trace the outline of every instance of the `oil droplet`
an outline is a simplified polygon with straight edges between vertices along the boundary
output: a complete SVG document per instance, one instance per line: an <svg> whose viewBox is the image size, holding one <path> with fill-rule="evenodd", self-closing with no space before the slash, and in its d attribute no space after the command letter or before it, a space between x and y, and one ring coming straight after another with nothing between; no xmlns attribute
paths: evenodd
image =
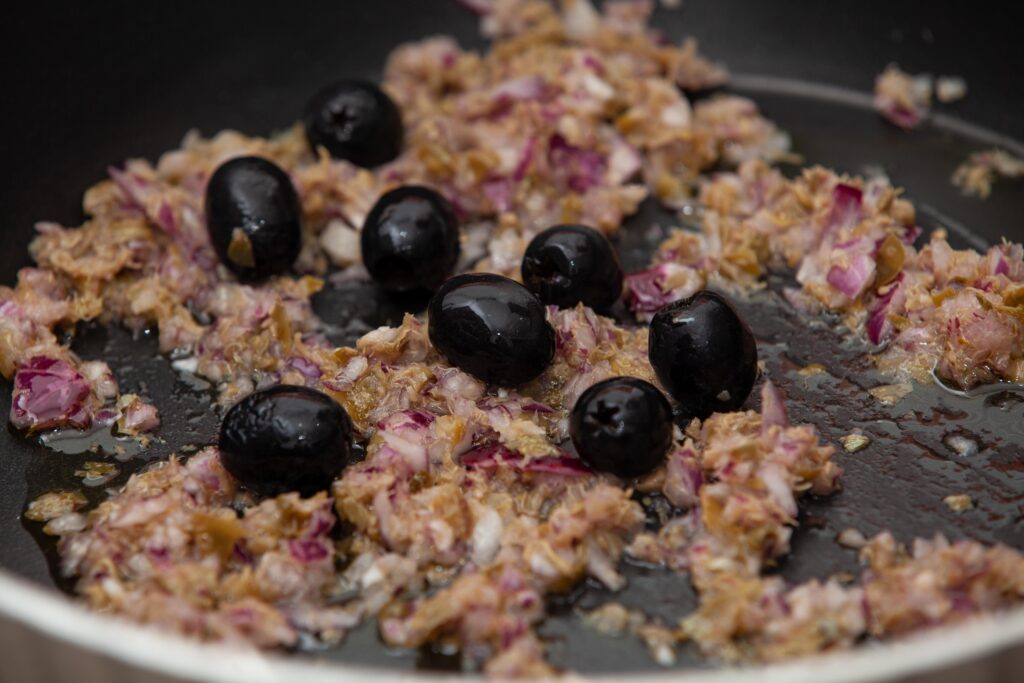
<svg viewBox="0 0 1024 683"><path fill-rule="evenodd" d="M95 427L89 430L65 429L60 429L45 433L39 437L42 444L58 452L70 455L76 455L88 452L112 456L120 460L126 460L142 451L144 446L138 441L129 437L119 437L114 435L109 424Z"/></svg>

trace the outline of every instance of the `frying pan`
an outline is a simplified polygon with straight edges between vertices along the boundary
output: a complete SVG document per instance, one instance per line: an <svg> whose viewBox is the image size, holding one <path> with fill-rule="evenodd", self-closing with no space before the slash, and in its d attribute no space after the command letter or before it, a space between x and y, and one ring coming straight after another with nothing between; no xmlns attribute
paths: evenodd
<svg viewBox="0 0 1024 683"><path fill-rule="evenodd" d="M355 0L293 3L168 3L142 8L131 2L90 3L60 9L30 2L6 19L8 30L1 156L8 170L0 189L4 247L0 252L0 282L13 283L17 269L29 264L26 248L36 219L78 224L82 191L104 176L104 166L174 148L189 127L208 134L227 127L261 135L294 122L310 92L341 75L379 76L386 53L399 42L439 33L453 34L465 46L483 47L474 18L450 0ZM916 201L925 230L943 225L959 245L981 248L1002 236L1024 240L1024 185L1004 180L987 201L964 197L948 183L952 171L970 152L996 145L1024 154L1024 90L1015 87L1024 56L1019 17L965 3L866 2L842 4L787 1L687 0L682 10L657 12L653 24L673 40L694 34L707 53L732 67L735 92L749 95L794 138L794 148L810 161L855 174L879 166ZM845 470L843 492L829 499L804 501L792 553L777 570L792 581L857 570L856 554L835 544L837 532L853 526L868 535L890 528L901 541L938 532L1024 548L1024 396L1005 389L962 398L922 386L892 409L865 401L865 389L884 382L857 350L843 350L837 331L824 326L806 335L806 322L771 301L743 304L773 376L788 396L793 421L812 422L830 442L858 427L873 438L865 452L835 456ZM456 662L435 652L391 652L378 643L372 623L358 629L338 649L277 659L187 643L91 615L61 598L68 586L53 572L54 544L21 516L28 501L45 491L75 486L82 461L97 458L72 441L59 444L64 453L0 428L0 681L343 680L385 679L402 671L450 669ZM871 644L851 653L738 674L736 680L890 680L910 676L947 680L1010 680L1024 661L1024 613L1020 612L890 645ZM147 462L211 440L218 422L207 391L183 385L147 335L134 340L125 330L84 326L74 335L76 351L110 361L122 389L151 397L164 417L157 444L120 464L114 487ZM583 629L577 613L610 598L601 588L587 584L553 600L542 631L553 663L592 675L659 674L641 645L629 639L610 640ZM961 75L968 81L968 98L939 107L923 129L910 134L894 129L869 110L873 77L891 60L912 72ZM397 320L406 303L358 282L324 292L314 304L342 344L366 329ZM696 604L685 576L626 565L630 586L614 599L672 621ZM627 268L640 268L672 219L647 205L628 225L618 244ZM813 362L827 364L830 377L815 385L793 380L792 368ZM969 492L976 509L956 515L941 502L945 494ZM979 446L971 457L957 456L947 444L949 435L966 436ZM711 667L685 645L678 653L681 667ZM0 385L0 415L9 411L10 384ZM692 680L719 679L727 672L703 671ZM106 494L96 488L87 493L94 502Z"/></svg>

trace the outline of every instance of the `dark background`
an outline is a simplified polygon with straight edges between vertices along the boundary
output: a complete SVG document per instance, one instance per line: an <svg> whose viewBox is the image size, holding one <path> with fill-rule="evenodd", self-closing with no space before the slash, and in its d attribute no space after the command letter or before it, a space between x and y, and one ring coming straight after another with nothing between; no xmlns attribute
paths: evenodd
<svg viewBox="0 0 1024 683"><path fill-rule="evenodd" d="M71 6L22 2L0 18L2 91L0 155L6 170L0 186L0 282L11 285L17 268L29 263L26 248L35 220L78 223L82 191L105 175L105 167L133 156L152 158L177 145L190 127L209 135L225 127L262 135L296 120L308 95L330 80L349 75L379 76L386 55L396 43L438 33L455 33L464 45L481 46L475 19L452 0L335 0L331 2L166 3L106 2ZM923 392L896 411L862 407L864 372L812 339L802 339L785 354L772 352L773 374L787 362L825 362L846 384L788 390L796 421L814 421L831 440L857 426L873 432L877 445L856 456L836 456L847 470L844 492L837 498L805 504L805 519L783 573L795 580L856 568L855 556L832 542L838 530L854 524L867 534L891 526L902 539L935 531L1021 545L1024 523L1020 497L1024 484L1024 405L1010 401L1004 410L983 397L964 404ZM734 73L788 77L870 93L876 75L893 60L909 71L965 76L968 86L967 100L935 109L1011 138L1024 139L1022 12L993 3L686 0L682 11L660 11L654 23L672 40L694 34L708 55L726 62ZM825 101L757 93L762 109L794 135L795 148L808 158L853 173L877 162L917 201L926 227L964 223L989 240L1024 235L1024 182L1000 183L988 201L961 197L947 179L958 162L990 142L932 125L912 134L896 130L869 111ZM204 394L182 387L150 339L133 340L121 330L80 333L77 347L85 356L109 358L123 389L153 395L165 421L160 434L168 439L146 453L152 458L210 437L217 422ZM18 520L28 500L58 483L74 484L73 470L88 456L62 456L0 427L0 565L39 581L49 581L49 568L36 540L38 525ZM639 644L585 641L568 611L547 625L554 658L591 671L651 666ZM628 602L678 616L693 601L686 580L632 568ZM942 422L902 421L901 410L928 416L936 405L963 412L953 427L978 437L985 449L973 462L959 462L944 450ZM371 627L354 634L340 659L378 661L382 656ZM980 509L956 517L940 503L951 487L975 492ZM800 335L781 318L757 329L763 341ZM631 267L643 261L649 245L632 246L626 238L623 247ZM0 381L0 421L9 407L9 383ZM603 598L589 588L581 604ZM118 484L138 462L124 466ZM588 662L572 661L586 650Z"/></svg>

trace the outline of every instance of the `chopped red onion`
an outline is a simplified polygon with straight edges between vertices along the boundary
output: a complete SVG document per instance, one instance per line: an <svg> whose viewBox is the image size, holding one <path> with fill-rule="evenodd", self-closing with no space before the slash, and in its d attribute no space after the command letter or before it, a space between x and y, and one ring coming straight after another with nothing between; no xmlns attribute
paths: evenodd
<svg viewBox="0 0 1024 683"><path fill-rule="evenodd" d="M296 559L304 563L313 563L324 559L328 557L330 553L322 540L316 539L293 539L288 541L288 546L290 554Z"/></svg>
<svg viewBox="0 0 1024 683"><path fill-rule="evenodd" d="M511 450L499 443L493 442L476 447L463 454L459 460L462 465L469 468L493 469L504 464L529 472L554 474L568 476L578 476L591 473L589 469L577 458L566 454L536 458L527 461L521 453Z"/></svg>
<svg viewBox="0 0 1024 683"><path fill-rule="evenodd" d="M637 150L623 140L617 138L613 144L608 161L607 182L612 185L620 185L633 179L640 171L642 167L642 158Z"/></svg>
<svg viewBox="0 0 1024 683"><path fill-rule="evenodd" d="M514 186L509 180L502 178L498 178L486 181L482 185L482 189L484 194L493 207L495 212L502 213L509 211L513 207L514 190Z"/></svg>
<svg viewBox="0 0 1024 683"><path fill-rule="evenodd" d="M542 76L534 75L512 79L502 83L491 90L490 95L495 102L524 101L535 101L542 98L546 90L546 81Z"/></svg>
<svg viewBox="0 0 1024 683"><path fill-rule="evenodd" d="M556 456L549 456L533 459L526 463L524 470L532 472L539 472L569 476L577 476L589 474L591 471L582 461L575 457L568 455L560 455Z"/></svg>
<svg viewBox="0 0 1024 683"><path fill-rule="evenodd" d="M90 395L90 387L84 377L65 361L36 355L19 368L15 376L10 421L16 428L36 430L67 426L83 429L91 424L91 416L85 402Z"/></svg>
<svg viewBox="0 0 1024 683"><path fill-rule="evenodd" d="M492 442L472 449L463 454L460 459L460 463L465 467L491 469L505 462L513 463L523 460L521 455L496 442Z"/></svg>
<svg viewBox="0 0 1024 683"><path fill-rule="evenodd" d="M287 361L289 365L301 374L308 379L315 380L319 379L322 373L319 367L311 361L301 356L294 356Z"/></svg>
<svg viewBox="0 0 1024 683"><path fill-rule="evenodd" d="M876 271L876 263L870 252L874 249L871 239L863 238L840 245L836 245L836 249L846 252L848 262L846 267L835 265L831 267L826 278L828 283L852 300L858 299L862 293L866 291L874 279Z"/></svg>
<svg viewBox="0 0 1024 683"><path fill-rule="evenodd" d="M915 225L907 227L901 239L904 244L908 246L913 246L916 241L923 231L922 227Z"/></svg>
<svg viewBox="0 0 1024 683"><path fill-rule="evenodd" d="M501 545L501 536L503 529L502 517L492 507L485 505L480 505L477 509L476 519L471 534L472 555L474 563L478 566L484 566L493 560Z"/></svg>
<svg viewBox="0 0 1024 683"><path fill-rule="evenodd" d="M322 536L328 533L333 527L335 523L335 518L332 512L329 501L323 508L315 511L310 515L304 535L307 538Z"/></svg>
<svg viewBox="0 0 1024 683"><path fill-rule="evenodd" d="M896 294L902 285L905 275L901 272L894 281L889 284L885 294L876 298L872 303L868 311L868 315L865 327L869 341L873 344L878 345L892 337L894 329L888 317L889 310Z"/></svg>
<svg viewBox="0 0 1024 683"><path fill-rule="evenodd" d="M881 109L880 111L886 118L899 127L906 129L914 128L919 125L924 118L920 112L895 105L893 106Z"/></svg>
<svg viewBox="0 0 1024 683"><path fill-rule="evenodd" d="M95 422L100 425L106 426L111 424L118 419L119 415L117 411L110 409L104 409L97 412L94 417Z"/></svg>
<svg viewBox="0 0 1024 683"><path fill-rule="evenodd" d="M137 398L129 404L124 410L120 424L122 431L133 434L153 431L159 427L160 423L159 413L156 407Z"/></svg>
<svg viewBox="0 0 1024 683"><path fill-rule="evenodd" d="M531 136L526 141L521 155L514 172L513 177L514 181L520 181L525 177L533 161L538 143L538 138L535 136Z"/></svg>
<svg viewBox="0 0 1024 683"><path fill-rule="evenodd" d="M64 227L58 223L50 221L40 221L34 224L34 229L41 235L53 234L58 233L64 230Z"/></svg>
<svg viewBox="0 0 1024 683"><path fill-rule="evenodd" d="M798 508L786 468L776 463L768 463L761 467L759 474L761 481L770 496L788 516L795 518L798 513ZM779 553L782 549L774 548L766 551L766 556L771 556Z"/></svg>
<svg viewBox="0 0 1024 683"><path fill-rule="evenodd" d="M162 202L156 216L156 223L170 235L176 234L178 230L177 221L172 207L165 202Z"/></svg>
<svg viewBox="0 0 1024 683"><path fill-rule="evenodd" d="M177 223L172 208L162 201L154 213L150 213L149 207L153 204L152 200L160 194L151 181L142 178L128 170L123 170L110 166L107 170L111 178L126 197L130 205L140 210L157 225L173 236L177 236Z"/></svg>
<svg viewBox="0 0 1024 683"><path fill-rule="evenodd" d="M433 415L424 411L412 409L397 413L391 416L383 423L379 425L381 429L399 430L410 428L414 430L431 425L435 419Z"/></svg>
<svg viewBox="0 0 1024 683"><path fill-rule="evenodd" d="M812 315L817 314L821 312L821 304L815 299L801 289L790 287L785 287L782 292L785 299L794 309L802 313Z"/></svg>
<svg viewBox="0 0 1024 683"><path fill-rule="evenodd" d="M698 290L703 282L696 271L686 266L674 263L664 263L649 269L626 275L624 287L627 301L632 311L640 313L653 313L672 301L690 296ZM666 279L682 270L690 270L692 276L685 278L682 286L672 289L665 286Z"/></svg>
<svg viewBox="0 0 1024 683"><path fill-rule="evenodd" d="M428 448L434 437L430 429L435 417L427 412L416 410L407 410L390 415L378 424L379 434L383 439L383 444L376 455L383 461L398 465L404 463L414 472L429 471L430 461Z"/></svg>
<svg viewBox="0 0 1024 683"><path fill-rule="evenodd" d="M892 123L905 129L910 129L919 125L927 115L929 111L933 86L932 78L925 74L913 76L900 70L895 64L891 64L877 77L875 85L874 108Z"/></svg>
<svg viewBox="0 0 1024 683"><path fill-rule="evenodd" d="M665 266L661 265L640 272L629 274L625 277L625 288L627 292L627 298L631 309L637 312L655 312L670 301L661 285L664 275Z"/></svg>
<svg viewBox="0 0 1024 683"><path fill-rule="evenodd" d="M790 424L783 397L780 391L770 380L766 380L761 391L762 405L761 409L762 423L762 433L766 432L772 425L786 429Z"/></svg>
<svg viewBox="0 0 1024 683"><path fill-rule="evenodd" d="M585 53L583 56L583 64L594 72L600 76L605 76L606 70L602 62L594 55L590 53Z"/></svg>
<svg viewBox="0 0 1024 683"><path fill-rule="evenodd" d="M550 163L556 174L563 178L567 187L574 192L583 193L589 189L602 184L607 168L607 161L602 155L594 151L580 148L569 144L565 138L558 133L550 137L548 153Z"/></svg>
<svg viewBox="0 0 1024 683"><path fill-rule="evenodd" d="M667 499L676 507L688 509L696 506L699 501L699 492L704 482L703 474L695 453L690 448L680 448L669 454L666 464L666 478L663 487L663 492Z"/></svg>
<svg viewBox="0 0 1024 683"><path fill-rule="evenodd" d="M826 221L826 233L832 233L840 229L853 227L861 220L863 193L861 189L842 183L838 183L833 190L832 200L832 207Z"/></svg>

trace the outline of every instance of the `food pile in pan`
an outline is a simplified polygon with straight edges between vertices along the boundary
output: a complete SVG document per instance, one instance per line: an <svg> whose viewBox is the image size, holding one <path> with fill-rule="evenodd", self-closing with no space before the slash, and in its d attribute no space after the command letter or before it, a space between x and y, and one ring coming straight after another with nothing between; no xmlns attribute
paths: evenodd
<svg viewBox="0 0 1024 683"><path fill-rule="evenodd" d="M687 99L726 84L727 71L698 54L695 42L667 46L646 26L651 3L619 0L597 11L587 0L473 2L494 45L485 55L463 50L445 36L400 46L390 56L381 87L356 79L333 84L312 98L301 123L267 139L226 131L208 139L192 134L155 164L133 159L86 192L83 226L40 225L30 249L37 266L20 271L16 287L0 289L0 370L13 381L12 424L27 431L105 427L146 440L160 426L157 407L119 389L106 362L76 357L60 333L85 320L159 330L160 347L179 369L213 382L225 414L217 445L149 467L91 511L74 495L56 492L31 503L28 514L58 538L63 570L91 608L190 636L283 649L336 643L363 620L376 619L385 644L458 649L469 667L511 677L552 673L535 628L545 618L545 599L587 577L620 590L623 559L667 567L695 586L700 606L669 624L611 603L588 617L599 629L637 634L661 664L672 664L675 644L690 639L717 661L772 661L905 633L1010 606L1024 599L1024 558L1013 549L965 540L845 537L860 550L865 569L856 581L822 580L790 585L764 571L787 554L802 494L828 495L840 489L842 471L812 426L789 423L784 398L759 366L755 340L728 300L760 287L768 269L790 269L799 285L786 298L809 316L829 311L876 347L877 364L903 392L936 379L962 389L993 381L1024 382L1024 251L1007 241L983 253L953 250L940 232L922 237L912 204L884 180L842 176L816 166L789 180L769 164L789 156L789 139L746 98L720 93ZM388 291L434 291L427 314L369 332L352 347L333 348L309 303L330 270L332 278L371 278ZM659 247L648 270L624 275L608 240L648 197L699 221L701 232L678 230ZM673 514L651 529L636 492L664 496Z"/></svg>

